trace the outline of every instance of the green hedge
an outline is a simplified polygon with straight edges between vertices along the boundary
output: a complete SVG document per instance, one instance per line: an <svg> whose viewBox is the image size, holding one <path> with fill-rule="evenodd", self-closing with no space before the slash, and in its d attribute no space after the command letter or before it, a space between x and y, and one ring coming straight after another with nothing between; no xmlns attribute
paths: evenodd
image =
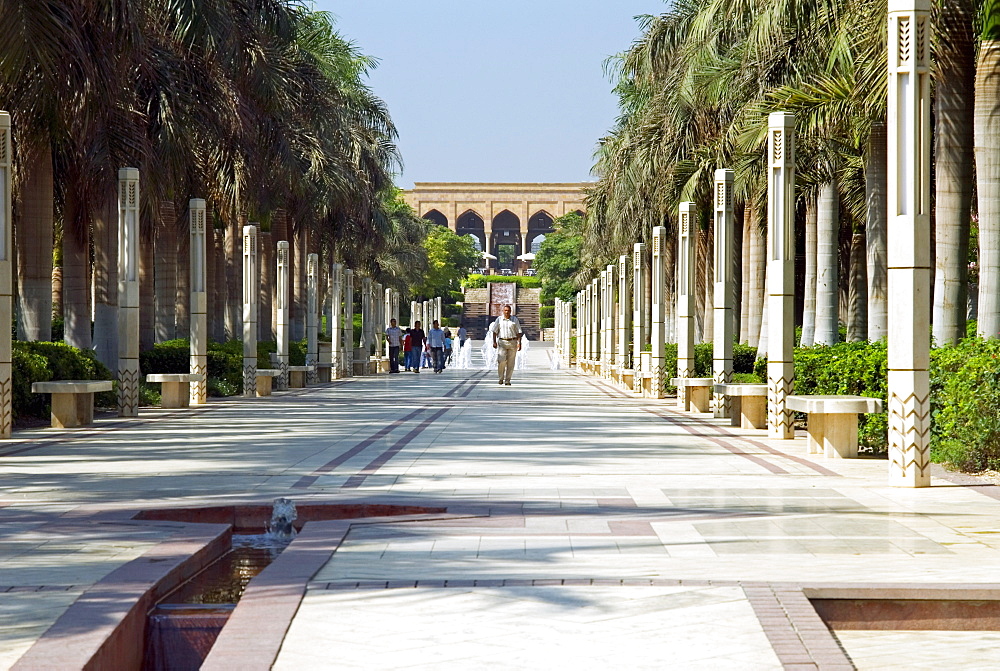
<svg viewBox="0 0 1000 671"><path fill-rule="evenodd" d="M541 305L540 308L540 316L542 319L547 318L555 318L555 309L554 305Z"/></svg>
<svg viewBox="0 0 1000 671"><path fill-rule="evenodd" d="M536 276L501 276L476 274L472 274L467 277L463 283L464 288L485 288L488 283L515 283L521 288L541 288L541 280Z"/></svg>
<svg viewBox="0 0 1000 671"><path fill-rule="evenodd" d="M540 328L545 329L554 328L555 324L555 320L554 317L540 317Z"/></svg>
<svg viewBox="0 0 1000 671"><path fill-rule="evenodd" d="M32 382L55 380L111 380L114 376L96 357L93 351L77 349L58 342L36 342L14 341L12 345L12 408L14 421L27 417L48 418L51 412L50 394L32 394L31 389ZM95 406L100 407L113 407L117 404L114 391L95 394Z"/></svg>

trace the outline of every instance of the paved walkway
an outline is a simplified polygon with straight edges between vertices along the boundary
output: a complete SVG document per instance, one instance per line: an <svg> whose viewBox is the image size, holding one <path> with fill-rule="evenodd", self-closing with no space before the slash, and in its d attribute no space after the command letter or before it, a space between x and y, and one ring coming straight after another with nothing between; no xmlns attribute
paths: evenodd
<svg viewBox="0 0 1000 671"><path fill-rule="evenodd" d="M48 429L23 432L0 448L0 668L10 668L89 589L178 533L167 525L138 524L117 511L258 501L286 495L297 501L405 501L448 508L446 519L342 526L344 532L308 579L275 662L275 669L350 668L630 668L761 669L794 668L987 668L1000 664L1000 632L829 631L805 598L825 594L918 595L928 588L995 589L1000 570L1000 505L996 487L959 485L941 478L924 491L888 488L884 460L831 461L806 455L804 437L780 443L702 415L679 414L671 402L641 401L596 379L549 369L545 346L530 350L531 369L518 372L509 388L479 370L361 378L252 401L234 399L189 412L144 411L140 420L106 420L72 434Z"/></svg>

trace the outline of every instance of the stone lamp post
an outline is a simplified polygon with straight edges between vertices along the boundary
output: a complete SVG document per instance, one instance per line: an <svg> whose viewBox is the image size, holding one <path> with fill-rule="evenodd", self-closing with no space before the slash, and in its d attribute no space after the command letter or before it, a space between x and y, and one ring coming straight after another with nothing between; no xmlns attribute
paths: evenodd
<svg viewBox="0 0 1000 671"><path fill-rule="evenodd" d="M665 394L665 348L666 326L666 265L665 258L667 239L666 228L662 226L653 227L650 281L652 298L651 303L651 373L650 394L652 398L663 398Z"/></svg>
<svg viewBox="0 0 1000 671"><path fill-rule="evenodd" d="M338 379L344 376L344 364L343 341L344 334L343 315L343 288L344 284L343 265L339 263L332 263L332 280L331 312L332 320L332 356L331 378Z"/></svg>
<svg viewBox="0 0 1000 671"><path fill-rule="evenodd" d="M795 199L794 193L795 167L795 116L781 111L769 114L768 123L767 165L768 169L768 236L767 245L768 327L767 350L768 397L767 402L768 436L777 439L790 439L794 437L793 412L787 408L786 397L792 393L794 378L794 260L795 256L794 235Z"/></svg>
<svg viewBox="0 0 1000 671"><path fill-rule="evenodd" d="M713 376L715 384L727 384L732 380L733 360L735 289L733 185L734 174L732 170L720 169L715 171L714 190L714 288L713 317L714 321L713 366ZM713 394L712 402L713 416L717 418L729 418L731 413L730 398L726 394Z"/></svg>
<svg viewBox="0 0 1000 671"><path fill-rule="evenodd" d="M9 327L0 330L0 438L10 438L12 433L12 334L9 326L13 318L12 215L12 147L11 120L9 112L0 112L0 195L0 275L0 320Z"/></svg>
<svg viewBox="0 0 1000 671"><path fill-rule="evenodd" d="M276 306L277 320L277 355L279 375L276 382L277 390L285 390L289 389L288 368L288 353L290 329L289 310L289 241L278 241L277 246Z"/></svg>
<svg viewBox="0 0 1000 671"><path fill-rule="evenodd" d="M677 378L695 378L695 359L694 352L695 342L694 331L696 282L695 277L695 237L696 211L694 202L682 202L679 206L679 225L676 280L677 306ZM682 386L677 389L678 406L687 408L687 388Z"/></svg>
<svg viewBox="0 0 1000 671"><path fill-rule="evenodd" d="M256 225L243 226L243 396L250 398L256 397L257 347L257 330L259 289L258 242Z"/></svg>
<svg viewBox="0 0 1000 671"><path fill-rule="evenodd" d="M315 366L318 362L319 355L318 348L318 322L319 318L318 299L318 283L319 261L318 254L307 254L307 295L306 328L307 348L306 365L314 367L307 374L307 384L315 384L318 380L317 370Z"/></svg>
<svg viewBox="0 0 1000 671"><path fill-rule="evenodd" d="M139 228L139 171L135 168L121 168L119 172L118 269L118 341L119 345L118 368L118 412L120 417L138 417L139 375L139 285L138 262Z"/></svg>
<svg viewBox="0 0 1000 671"><path fill-rule="evenodd" d="M645 292L644 273L645 243L635 243L633 248L632 269L632 357L633 379L633 393L642 395L644 371L641 366L642 358L642 352L645 341L644 323L645 318L644 309L645 304L644 300Z"/></svg>
<svg viewBox="0 0 1000 671"><path fill-rule="evenodd" d="M930 322L930 159L931 155L930 62L931 25L929 0L890 0L888 8L888 232L888 403L889 483L894 486L923 487L930 485L929 339L927 326Z"/></svg>
<svg viewBox="0 0 1000 671"><path fill-rule="evenodd" d="M196 376L200 375L201 379L193 379L189 385L189 401L191 405L205 404L207 400L207 351L208 335L207 312L206 267L206 202L202 199L195 198L189 200L190 256L190 372Z"/></svg>
<svg viewBox="0 0 1000 671"><path fill-rule="evenodd" d="M622 384L625 380L626 370L631 367L630 363L631 345L630 340L631 334L629 321L631 316L631 302L628 283L629 279L628 266L629 256L624 254L619 256L617 270L618 299L617 304L617 353L618 379Z"/></svg>
<svg viewBox="0 0 1000 671"><path fill-rule="evenodd" d="M344 327L345 331L344 336L345 368L347 376L353 376L354 366L354 341L353 320L354 308L353 310L354 292L354 272L350 269L345 269L344 274Z"/></svg>

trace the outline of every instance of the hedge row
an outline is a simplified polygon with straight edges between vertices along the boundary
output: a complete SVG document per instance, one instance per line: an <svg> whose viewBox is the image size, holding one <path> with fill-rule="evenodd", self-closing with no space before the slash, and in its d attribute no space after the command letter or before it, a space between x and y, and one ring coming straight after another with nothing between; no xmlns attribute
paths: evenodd
<svg viewBox="0 0 1000 671"><path fill-rule="evenodd" d="M51 412L50 395L31 393L32 382L55 380L112 380L114 375L96 357L93 351L77 349L58 342L36 342L14 341L12 345L12 408L14 422L29 417L48 418ZM99 407L113 407L117 403L114 391L95 394L95 405Z"/></svg>
<svg viewBox="0 0 1000 671"><path fill-rule="evenodd" d="M523 276L519 275L511 276L502 276L475 274L471 274L464 280L463 285L466 288L485 288L488 283L515 283L521 288L539 288L541 285L541 280L536 276Z"/></svg>

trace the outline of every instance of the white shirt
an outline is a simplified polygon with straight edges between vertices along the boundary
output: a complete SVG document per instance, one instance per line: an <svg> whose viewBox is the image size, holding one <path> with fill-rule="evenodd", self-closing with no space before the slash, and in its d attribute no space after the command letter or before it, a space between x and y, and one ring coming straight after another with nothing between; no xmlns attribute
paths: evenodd
<svg viewBox="0 0 1000 671"><path fill-rule="evenodd" d="M517 317L512 315L509 319L502 316L495 320L491 326L491 330L496 334L498 338L505 339L511 339L518 338L522 333L519 322Z"/></svg>

